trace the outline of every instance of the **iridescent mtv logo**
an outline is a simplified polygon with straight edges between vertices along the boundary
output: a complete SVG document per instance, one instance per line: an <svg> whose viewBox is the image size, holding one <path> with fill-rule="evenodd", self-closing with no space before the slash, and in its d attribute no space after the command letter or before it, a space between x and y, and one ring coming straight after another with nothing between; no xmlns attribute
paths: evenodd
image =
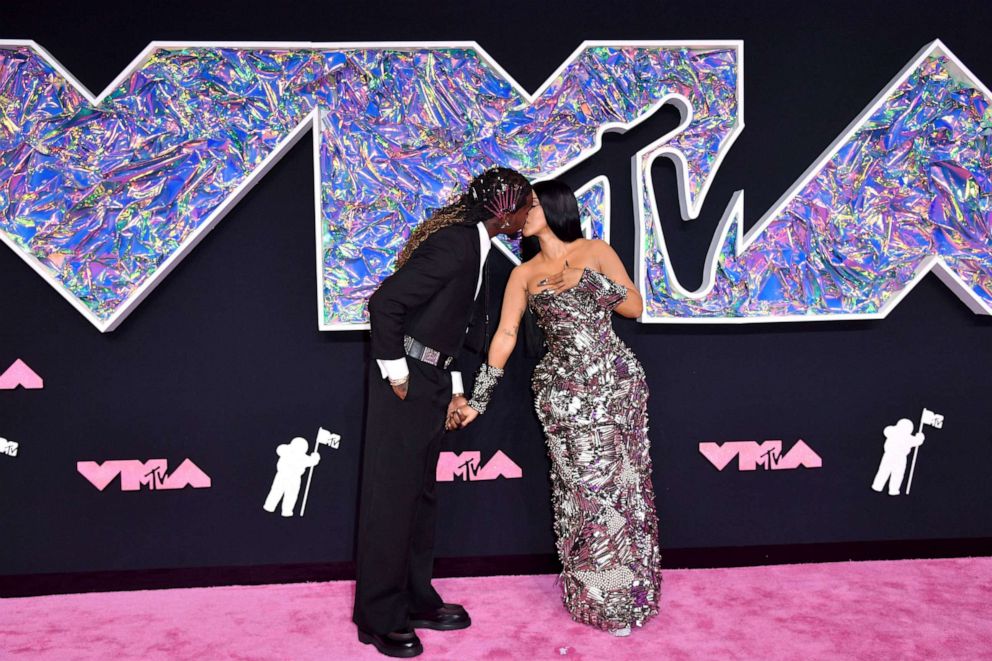
<svg viewBox="0 0 992 661"><path fill-rule="evenodd" d="M699 452L709 460L711 464L721 471L735 458L738 458L738 471L753 471L759 468L766 470L783 470L800 468L822 468L822 459L802 440L798 440L787 453L782 455L782 440L767 440L760 443L753 441L732 441L723 443L703 442L699 443Z"/></svg>
<svg viewBox="0 0 992 661"><path fill-rule="evenodd" d="M508 479L517 479L522 477L522 469L506 455L501 450L496 452L485 465L480 465L481 453L477 451L468 451L460 453L445 452L440 453L436 469L436 481L453 481L457 478L463 481L473 481L494 480L500 477Z"/></svg>
<svg viewBox="0 0 992 661"><path fill-rule="evenodd" d="M154 459L144 462L137 460L111 460L100 463L93 461L77 461L77 471L101 492L119 475L121 491L139 491L143 486L150 490L167 490L182 489L188 486L195 488L207 488L211 486L211 478L189 459L185 459L171 474L167 473L167 459Z"/></svg>
<svg viewBox="0 0 992 661"><path fill-rule="evenodd" d="M516 168L535 181L556 176L598 153L603 132L624 132L670 103L681 112L680 126L638 151L631 168L637 243L635 279L645 301L642 323L728 323L885 317L931 269L976 313L992 314L992 259L988 240L990 135L986 122L992 94L938 39L922 48L745 235L742 190L729 200L707 257L702 287L689 292L675 278L664 239L650 171L654 158L669 158L676 164L681 217L696 219L722 161L744 127L742 41L584 41L534 93L523 89L475 42L341 44L304 42L266 43L152 42L100 95L93 95L35 41L0 40L0 117L0 238L101 331L113 330L308 129L313 138L317 325L324 330L367 328L366 299L389 272L412 227L480 170L496 164ZM611 184L601 175L578 189L586 233L609 240ZM500 241L496 245L516 262L517 245Z"/></svg>

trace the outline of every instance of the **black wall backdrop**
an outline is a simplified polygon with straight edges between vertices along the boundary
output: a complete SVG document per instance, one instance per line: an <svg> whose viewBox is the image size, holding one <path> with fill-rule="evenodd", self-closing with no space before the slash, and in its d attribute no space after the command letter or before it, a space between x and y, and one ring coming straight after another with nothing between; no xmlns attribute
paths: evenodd
<svg viewBox="0 0 992 661"><path fill-rule="evenodd" d="M305 137L290 151L114 332L101 334L8 248L0 248L0 371L20 357L46 380L44 390L0 391L0 436L20 443L17 457L0 456L0 573L6 577L100 571L346 564L352 559L368 350L367 331L318 332L315 307L313 168L311 140ZM650 388L650 431L665 565L693 564L680 550L722 549L712 563L731 564L746 548L902 540L985 540L992 537L989 402L992 395L992 319L975 315L931 274L884 320L731 326L643 325L617 318L614 326L645 364ZM106 0L99 3L8 3L0 12L0 37L36 40L97 94L152 40L406 41L413 40L476 40L528 90L535 90L584 39L744 39L745 129L726 158L698 219L685 223L679 217L674 168L662 158L653 167L662 223L679 279L689 288L699 287L708 244L732 192L745 189L745 226L750 228L922 46L939 37L985 84L992 83L992 52L987 45L991 13L986 2L715 3L711 2L425 3L134 3ZM490 558L483 570L499 571L507 557L553 557L546 447L530 401L529 378L533 365L518 347L490 414L449 439L447 450L479 450L484 461L500 449L523 468L523 479L442 483L437 552L443 558ZM613 187L612 242L630 272L634 267L630 158L637 150L677 125L677 112L669 106L625 135L606 134L601 152L563 176L574 187L605 173ZM305 517L284 518L261 509L275 472L275 446L301 434L311 441L321 425L342 435L340 450L325 449L313 479ZM167 458L170 470L189 457L213 479L210 489L122 492L116 483L101 493L76 471L76 461ZM882 428L905 416L917 420L923 406L945 415L944 429L929 432L909 496L889 497L868 488L881 456ZM744 472L715 469L698 451L700 441L782 439L785 449L801 438L823 458L823 468ZM499 252L492 253L492 274L502 283L512 266ZM799 550L774 557L785 562L800 557Z"/></svg>

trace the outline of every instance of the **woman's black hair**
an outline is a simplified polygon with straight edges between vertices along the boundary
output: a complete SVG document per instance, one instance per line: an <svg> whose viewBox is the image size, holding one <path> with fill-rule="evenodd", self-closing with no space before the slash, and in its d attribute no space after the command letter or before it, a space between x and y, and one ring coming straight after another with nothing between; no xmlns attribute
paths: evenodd
<svg viewBox="0 0 992 661"><path fill-rule="evenodd" d="M580 215L577 200L573 191L564 181L553 179L536 183L532 187L537 196L542 208L548 225L557 238L567 243L584 236L581 225ZM525 312L524 328L526 355L533 357L540 357L546 348L545 337L528 305ZM540 242L536 236L522 238L521 245L522 261L527 261L540 253Z"/></svg>

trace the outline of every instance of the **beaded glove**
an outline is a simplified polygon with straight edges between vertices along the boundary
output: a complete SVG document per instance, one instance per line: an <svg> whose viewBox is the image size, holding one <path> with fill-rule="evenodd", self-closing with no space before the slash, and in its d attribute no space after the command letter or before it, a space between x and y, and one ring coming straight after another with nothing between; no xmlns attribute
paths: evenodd
<svg viewBox="0 0 992 661"><path fill-rule="evenodd" d="M476 373L471 400L467 401L469 406L478 411L480 415L484 413L491 399L493 392L504 373L504 369L494 367L484 362Z"/></svg>

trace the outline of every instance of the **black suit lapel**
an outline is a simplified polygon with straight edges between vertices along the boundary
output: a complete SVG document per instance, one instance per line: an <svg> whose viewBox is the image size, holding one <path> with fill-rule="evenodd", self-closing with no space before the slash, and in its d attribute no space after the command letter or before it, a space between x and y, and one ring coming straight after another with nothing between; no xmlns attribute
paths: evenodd
<svg viewBox="0 0 992 661"><path fill-rule="evenodd" d="M481 312L484 318L483 331L484 343L483 352L488 355L490 336L490 317L489 313L490 307L490 269L488 257L482 269L482 279L480 296L483 308Z"/></svg>
<svg viewBox="0 0 992 661"><path fill-rule="evenodd" d="M488 258L482 268L482 280L478 296L473 299L471 316L465 339L465 347L476 354L488 350L489 335L488 331L489 287L489 262ZM474 247L476 270L473 274L473 283L478 279L479 275L478 269L481 252L479 237L475 236ZM475 292L474 285L470 291Z"/></svg>

